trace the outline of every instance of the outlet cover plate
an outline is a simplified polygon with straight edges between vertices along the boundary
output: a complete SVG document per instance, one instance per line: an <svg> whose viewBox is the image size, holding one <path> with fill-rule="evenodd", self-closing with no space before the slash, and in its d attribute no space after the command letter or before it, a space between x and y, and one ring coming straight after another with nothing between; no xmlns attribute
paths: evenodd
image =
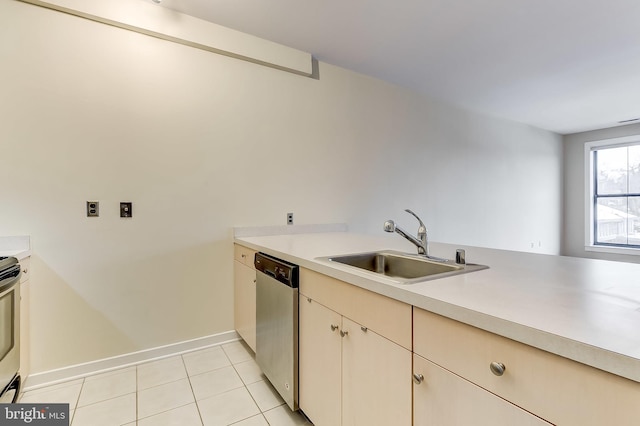
<svg viewBox="0 0 640 426"><path fill-rule="evenodd" d="M131 218L132 216L132 203L130 202L120 202L120 217L123 218Z"/></svg>
<svg viewBox="0 0 640 426"><path fill-rule="evenodd" d="M87 217L99 217L99 202L97 201L87 201L86 204L86 213Z"/></svg>

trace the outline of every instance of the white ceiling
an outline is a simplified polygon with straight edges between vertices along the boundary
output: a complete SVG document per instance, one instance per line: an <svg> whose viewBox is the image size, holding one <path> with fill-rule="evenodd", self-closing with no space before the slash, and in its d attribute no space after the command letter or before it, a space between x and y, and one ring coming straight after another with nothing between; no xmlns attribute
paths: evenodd
<svg viewBox="0 0 640 426"><path fill-rule="evenodd" d="M162 6L310 53L319 60L379 78L461 107L517 121L564 134L614 126L620 121L640 117L640 0L278 0L163 0Z"/></svg>

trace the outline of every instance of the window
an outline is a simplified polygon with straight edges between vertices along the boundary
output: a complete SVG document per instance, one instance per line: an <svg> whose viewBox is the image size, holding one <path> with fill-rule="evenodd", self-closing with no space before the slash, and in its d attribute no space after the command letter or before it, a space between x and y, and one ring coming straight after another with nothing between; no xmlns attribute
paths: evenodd
<svg viewBox="0 0 640 426"><path fill-rule="evenodd" d="M587 164L587 220L586 243L587 249L602 251L618 251L615 249L636 249L640 249L640 136L588 143L585 149Z"/></svg>

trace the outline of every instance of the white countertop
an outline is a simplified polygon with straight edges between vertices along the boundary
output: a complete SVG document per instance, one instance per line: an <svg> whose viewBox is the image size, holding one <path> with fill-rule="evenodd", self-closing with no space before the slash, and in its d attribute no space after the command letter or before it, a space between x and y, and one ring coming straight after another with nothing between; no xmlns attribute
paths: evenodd
<svg viewBox="0 0 640 426"><path fill-rule="evenodd" d="M0 257L16 257L19 261L27 257L31 256L30 243L30 236L7 236L9 237L0 236Z"/></svg>
<svg viewBox="0 0 640 426"><path fill-rule="evenodd" d="M454 259L456 248L465 248L467 262L488 265L488 269L445 278L406 285L347 266L316 259L320 257L389 249L413 253L415 247L398 235L383 234L374 236L342 232L236 237L235 242L256 250L264 251L282 259L384 295L582 363L640 382L640 265L627 263L526 253L437 243L431 243L431 255Z"/></svg>

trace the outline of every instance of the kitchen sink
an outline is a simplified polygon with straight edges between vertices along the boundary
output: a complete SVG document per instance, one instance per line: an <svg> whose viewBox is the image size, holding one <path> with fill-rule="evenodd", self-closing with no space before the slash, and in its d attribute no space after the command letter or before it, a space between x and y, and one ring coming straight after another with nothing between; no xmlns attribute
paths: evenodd
<svg viewBox="0 0 640 426"><path fill-rule="evenodd" d="M488 268L489 266L473 264L456 264L453 260L441 259L436 260L420 255L415 255L392 251L377 251L373 252L324 257L319 259L342 264L387 277L404 284L408 284L471 272Z"/></svg>

